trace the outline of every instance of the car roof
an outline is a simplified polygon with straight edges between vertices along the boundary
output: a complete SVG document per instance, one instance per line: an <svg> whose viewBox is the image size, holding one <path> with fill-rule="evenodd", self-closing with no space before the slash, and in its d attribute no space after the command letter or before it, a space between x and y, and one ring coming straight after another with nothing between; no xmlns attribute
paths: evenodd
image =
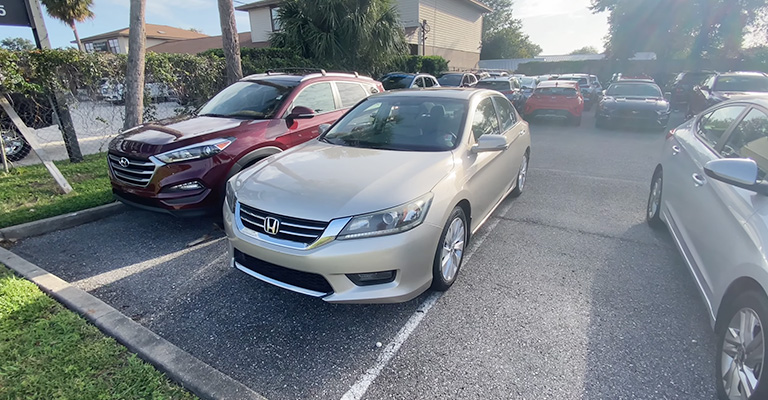
<svg viewBox="0 0 768 400"><path fill-rule="evenodd" d="M653 80L645 79L622 79L612 83L612 85L617 84L648 84L658 86Z"/></svg>
<svg viewBox="0 0 768 400"><path fill-rule="evenodd" d="M468 100L480 93L495 93L497 92L485 89L467 88L441 87L434 87L415 90L409 90L387 91L370 96L370 98L386 96L387 97L411 97L434 98L439 98L461 100Z"/></svg>
<svg viewBox="0 0 768 400"><path fill-rule="evenodd" d="M305 76L301 75L276 75L256 74L244 77L241 81L253 82L258 81L266 81L283 86L295 86L299 84Z"/></svg>
<svg viewBox="0 0 768 400"><path fill-rule="evenodd" d="M480 82L496 81L501 82L508 82L515 78L514 77L508 76L504 76L500 77L486 78L479 81Z"/></svg>
<svg viewBox="0 0 768 400"><path fill-rule="evenodd" d="M563 75L559 75L558 79L571 78L587 78L591 75L585 74L565 74Z"/></svg>
<svg viewBox="0 0 768 400"><path fill-rule="evenodd" d="M764 73L760 72L746 71L736 71L732 72L719 73L717 77L726 76L768 76Z"/></svg>
<svg viewBox="0 0 768 400"><path fill-rule="evenodd" d="M547 80L539 83L537 87L539 88L560 87L569 87L574 88L578 86L578 83L574 81L562 80Z"/></svg>

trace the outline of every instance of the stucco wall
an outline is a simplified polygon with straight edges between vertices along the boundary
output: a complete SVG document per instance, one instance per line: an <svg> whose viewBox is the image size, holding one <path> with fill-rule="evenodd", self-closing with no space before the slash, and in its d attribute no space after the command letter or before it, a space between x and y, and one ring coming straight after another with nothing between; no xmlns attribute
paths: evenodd
<svg viewBox="0 0 768 400"><path fill-rule="evenodd" d="M249 15L251 31L251 36L252 42L262 42L269 41L272 31L271 12L269 7L264 7L262 8L252 9L248 11Z"/></svg>

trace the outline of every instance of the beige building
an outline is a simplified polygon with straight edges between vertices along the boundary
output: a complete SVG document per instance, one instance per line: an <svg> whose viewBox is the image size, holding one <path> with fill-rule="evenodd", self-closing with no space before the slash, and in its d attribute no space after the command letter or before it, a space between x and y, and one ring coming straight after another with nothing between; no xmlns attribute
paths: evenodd
<svg viewBox="0 0 768 400"><path fill-rule="evenodd" d="M450 67L460 69L476 68L479 60L481 42L483 14L493 10L478 0L395 0L412 54L439 55L450 61ZM255 44L268 43L271 33L280 29L280 22L277 17L279 0L263 0L236 7L237 10L248 12L251 30L251 42ZM429 28L424 46L422 42L421 24L425 21Z"/></svg>
<svg viewBox="0 0 768 400"><path fill-rule="evenodd" d="M81 39L86 51L91 52L99 51L120 54L128 54L128 44L129 28L125 28L114 31ZM146 24L146 47L149 51L154 46L162 44L169 41L204 38L209 36L196 32L164 25Z"/></svg>

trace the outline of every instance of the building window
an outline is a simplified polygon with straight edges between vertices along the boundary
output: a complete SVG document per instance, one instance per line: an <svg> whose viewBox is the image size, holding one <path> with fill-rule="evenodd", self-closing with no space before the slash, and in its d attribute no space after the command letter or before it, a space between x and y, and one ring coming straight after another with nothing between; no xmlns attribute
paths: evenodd
<svg viewBox="0 0 768 400"><path fill-rule="evenodd" d="M93 43L85 43L84 45L86 52L91 53L93 53L94 52L94 48Z"/></svg>
<svg viewBox="0 0 768 400"><path fill-rule="evenodd" d="M112 53L118 54L120 53L120 49L118 39L110 39L108 42L109 47L109 51Z"/></svg>
<svg viewBox="0 0 768 400"><path fill-rule="evenodd" d="M280 31L281 29L281 23L279 17L279 7L274 7L270 8L271 19L272 29L273 32Z"/></svg>
<svg viewBox="0 0 768 400"><path fill-rule="evenodd" d="M106 52L110 51L108 49L107 42L94 42L91 44L94 52Z"/></svg>

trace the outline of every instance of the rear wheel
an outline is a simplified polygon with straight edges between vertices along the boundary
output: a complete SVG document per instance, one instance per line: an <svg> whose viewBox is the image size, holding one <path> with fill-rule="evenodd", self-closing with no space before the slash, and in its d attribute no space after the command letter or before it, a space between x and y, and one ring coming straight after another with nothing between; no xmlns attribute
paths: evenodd
<svg viewBox="0 0 768 400"><path fill-rule="evenodd" d="M5 148L5 153L8 161L14 162L25 158L31 151L31 147L24 137L17 132L13 131L3 131L2 136L3 145Z"/></svg>
<svg viewBox="0 0 768 400"><path fill-rule="evenodd" d="M660 215L662 194L663 182L662 170L658 169L654 174L651 185L648 202L646 216L647 223L654 229L661 229L664 225Z"/></svg>
<svg viewBox="0 0 768 400"><path fill-rule="evenodd" d="M529 154L527 151L524 154L518 174L517 179L516 186L511 193L512 197L519 197L522 193L527 179L527 175L529 160Z"/></svg>
<svg viewBox="0 0 768 400"><path fill-rule="evenodd" d="M462 208L457 206L452 211L444 228L436 252L432 272L433 276L432 283L432 289L439 291L445 291L454 283L459 272L462 262L469 232L468 229L467 218Z"/></svg>

